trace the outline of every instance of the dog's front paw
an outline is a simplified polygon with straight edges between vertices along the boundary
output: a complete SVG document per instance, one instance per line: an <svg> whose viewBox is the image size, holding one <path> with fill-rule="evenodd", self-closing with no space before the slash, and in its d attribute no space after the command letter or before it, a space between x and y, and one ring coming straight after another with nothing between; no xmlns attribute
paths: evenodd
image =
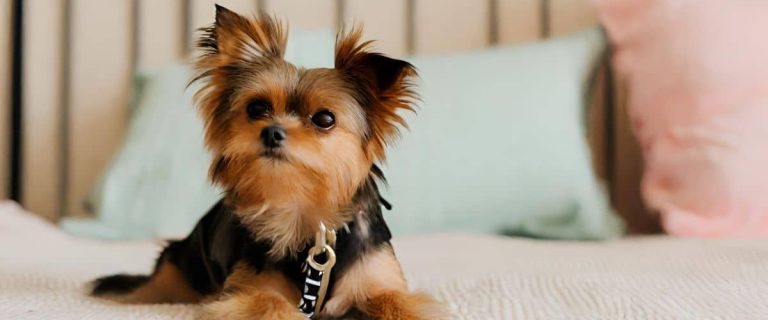
<svg viewBox="0 0 768 320"><path fill-rule="evenodd" d="M297 307L278 294L267 292L251 292L247 293L240 293L223 297L220 300L209 303L203 306L202 319L208 320L229 319L237 320L241 319L256 320L306 320L306 317L299 312Z"/></svg>
<svg viewBox="0 0 768 320"><path fill-rule="evenodd" d="M363 308L365 313L370 319L383 320L438 320L455 319L448 308L425 293L412 293L401 291L391 291L378 294L372 297L365 303Z"/></svg>

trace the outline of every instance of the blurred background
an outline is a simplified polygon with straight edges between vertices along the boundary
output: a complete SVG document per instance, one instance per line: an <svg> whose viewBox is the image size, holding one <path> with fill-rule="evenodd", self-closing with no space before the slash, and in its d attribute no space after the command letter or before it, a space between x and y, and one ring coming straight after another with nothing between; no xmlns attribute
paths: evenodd
<svg viewBox="0 0 768 320"><path fill-rule="evenodd" d="M745 12L763 12L761 5L743 1L722 7L689 3L674 5L666 1L510 0L225 0L1 0L0 11L0 198L12 199L31 212L79 234L112 236L130 228L144 231L114 237L146 237L180 233L192 223L219 194L204 181L208 158L199 142L200 126L187 89L196 29L213 22L215 1L245 15L261 10L275 14L291 25L288 60L307 67L330 66L335 32L344 24L364 23L367 38L377 40L376 49L414 63L421 72L423 104L418 117L409 117L412 127L393 151L385 168L393 188L386 192L397 208L390 218L395 230L406 232L465 230L552 238L601 239L622 234L660 232L659 217L675 216L682 234L712 233L697 220L707 214L726 216L737 208L747 208L731 227L762 220L763 205L749 202L757 186L730 176L741 160L753 165L754 158L723 161L741 153L724 153L718 157L691 157L733 149L762 135L756 125L728 122L740 130L728 148L711 149L701 136L674 133L688 116L715 109L700 103L699 93L740 97L713 101L741 101L749 84L737 84L727 79L754 79L741 73L750 70L723 66L722 61L754 62L751 56L730 57L733 52L760 52L738 36L742 29L757 30L760 26L732 24L757 20ZM671 149L661 137L688 140L697 150ZM707 135L735 132L699 121ZM728 41L717 50L706 45L717 34ZM694 195L719 201L693 203ZM654 171L643 170L643 161L651 159ZM700 183L695 176L700 172L712 173ZM732 196L734 190L746 190L743 197ZM714 187L704 191L694 185Z"/></svg>
<svg viewBox="0 0 768 320"><path fill-rule="evenodd" d="M212 23L215 1L195 0L28 0L20 1L2 0L2 7L2 94L2 150L14 150L0 156L1 195L21 201L29 209L51 219L84 214L81 200L107 164L124 134L128 118L129 91L132 73L136 68L161 66L182 61L191 51L196 28ZM292 31L311 30L333 31L343 22L364 22L368 37L377 40L380 50L394 56L442 53L481 48L499 44L520 43L579 30L596 23L595 13L586 0L529 0L457 1L429 0L406 1L326 0L317 1L285 0L233 0L217 2L240 13L250 14L259 9L275 13L289 22Z"/></svg>

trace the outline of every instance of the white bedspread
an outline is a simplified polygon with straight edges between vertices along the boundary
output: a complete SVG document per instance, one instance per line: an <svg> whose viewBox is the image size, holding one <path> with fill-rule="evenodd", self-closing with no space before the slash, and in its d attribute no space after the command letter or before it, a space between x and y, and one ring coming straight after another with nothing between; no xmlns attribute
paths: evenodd
<svg viewBox="0 0 768 320"><path fill-rule="evenodd" d="M637 238L608 242L555 242L466 235L439 235L396 239L395 246L412 286L431 292L451 305L461 319L768 319L768 241L675 239L666 237ZM189 305L124 306L89 298L82 293L83 283L97 276L117 272L148 272L160 247L154 243L105 243L72 238L8 202L0 203L0 319L193 319L197 308Z"/></svg>

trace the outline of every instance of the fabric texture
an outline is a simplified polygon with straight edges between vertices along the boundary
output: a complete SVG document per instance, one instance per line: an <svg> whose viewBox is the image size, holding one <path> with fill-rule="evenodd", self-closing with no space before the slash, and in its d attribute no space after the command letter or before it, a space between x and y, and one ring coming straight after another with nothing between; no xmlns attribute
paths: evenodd
<svg viewBox="0 0 768 320"><path fill-rule="evenodd" d="M761 32L768 29L768 2L743 0L722 1L674 0L655 1L633 0L593 0L615 48L614 65L629 85L629 113L633 129L642 145L646 166L643 181L643 194L649 205L661 212L664 227L670 234L692 236L721 236L768 237L768 171L765 167L768 162L768 43L762 40Z"/></svg>
<svg viewBox="0 0 768 320"><path fill-rule="evenodd" d="M451 307L459 319L611 319L732 319L739 320L764 319L768 311L768 282L762 280L768 278L768 242L757 240L714 240L661 237L633 238L602 242L577 242L530 240L477 235L444 234L440 235L395 238L394 247L412 288L431 293ZM121 305L85 296L85 284L96 277L119 272L139 273L150 272L160 244L149 242L103 242L76 238L61 232L38 217L23 211L12 202L0 202L0 319L194 319L200 308L194 305Z"/></svg>
<svg viewBox="0 0 768 320"><path fill-rule="evenodd" d="M421 75L419 91L423 100L417 114L404 113L410 129L404 130L402 139L388 150L389 159L383 168L390 185L382 191L395 208L384 215L395 234L449 231L497 232L546 238L573 239L603 239L621 235L622 225L610 208L605 194L593 173L583 120L586 81L598 54L605 47L600 31L594 29L573 36L522 46L510 46L459 54L411 58ZM209 157L202 147L202 127L190 100L195 87L182 91L191 74L187 68L177 66L145 73L138 106L125 143L105 177L98 202L99 220L90 222L66 220L64 227L71 232L111 238L183 237L219 195L205 180ZM318 40L304 45L331 55L325 56L306 50L299 50L304 56L289 58L312 67L332 62L333 39Z"/></svg>

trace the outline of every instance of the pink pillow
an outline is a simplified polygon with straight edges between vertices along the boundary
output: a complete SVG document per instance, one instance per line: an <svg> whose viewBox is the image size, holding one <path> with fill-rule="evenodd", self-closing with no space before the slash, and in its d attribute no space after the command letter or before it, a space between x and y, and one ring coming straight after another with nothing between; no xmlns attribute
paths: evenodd
<svg viewBox="0 0 768 320"><path fill-rule="evenodd" d="M646 164L642 190L647 203L661 212L664 229L673 235L759 237L768 235L768 0L593 0L615 48L614 65L628 83L630 95L629 112L633 128L642 146Z"/></svg>

